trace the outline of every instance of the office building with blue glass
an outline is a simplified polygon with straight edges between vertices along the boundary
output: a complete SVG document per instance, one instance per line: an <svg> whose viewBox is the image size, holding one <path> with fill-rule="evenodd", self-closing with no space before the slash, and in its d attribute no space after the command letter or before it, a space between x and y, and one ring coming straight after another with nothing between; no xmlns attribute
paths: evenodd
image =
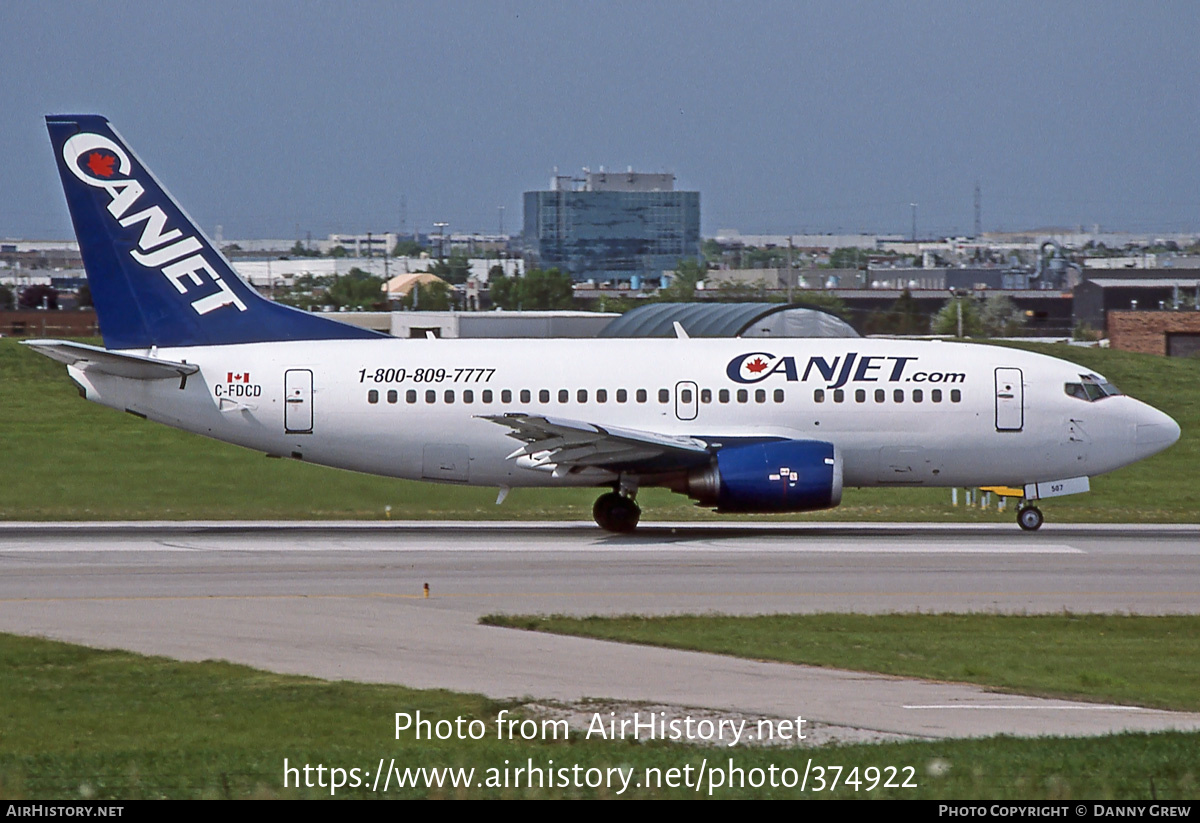
<svg viewBox="0 0 1200 823"><path fill-rule="evenodd" d="M568 271L576 281L613 282L659 280L663 272L674 270L682 258L700 259L700 216L699 191L674 191L674 174L663 174L591 172L585 169L584 177L554 176L550 191L532 191L524 193L524 242L528 265Z"/></svg>

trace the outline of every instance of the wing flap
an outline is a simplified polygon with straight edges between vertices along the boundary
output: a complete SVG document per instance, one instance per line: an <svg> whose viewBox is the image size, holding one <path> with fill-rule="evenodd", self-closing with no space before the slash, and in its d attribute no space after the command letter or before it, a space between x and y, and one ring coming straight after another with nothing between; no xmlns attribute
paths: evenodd
<svg viewBox="0 0 1200 823"><path fill-rule="evenodd" d="M198 372L199 365L107 350L99 347L70 341L50 340L29 340L22 343L40 354L67 365L111 375L140 380L176 379Z"/></svg>
<svg viewBox="0 0 1200 823"><path fill-rule="evenodd" d="M695 438L666 435L639 430L599 425L587 422L522 413L508 413L499 415L483 415L479 417L511 429L507 435L526 444L508 457L547 468L553 466L565 469L594 467L613 471L646 469L651 467L656 471L687 468L708 463L711 457L707 444Z"/></svg>

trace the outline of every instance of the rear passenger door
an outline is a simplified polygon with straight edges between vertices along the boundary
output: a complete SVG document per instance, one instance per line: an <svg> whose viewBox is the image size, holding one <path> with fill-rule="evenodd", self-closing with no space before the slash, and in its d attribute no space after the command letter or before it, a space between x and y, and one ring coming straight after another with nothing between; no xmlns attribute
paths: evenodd
<svg viewBox="0 0 1200 823"><path fill-rule="evenodd" d="M285 371L285 393L284 424L286 433L313 433L313 409L312 405L313 387L313 374L311 370L303 369L293 369Z"/></svg>

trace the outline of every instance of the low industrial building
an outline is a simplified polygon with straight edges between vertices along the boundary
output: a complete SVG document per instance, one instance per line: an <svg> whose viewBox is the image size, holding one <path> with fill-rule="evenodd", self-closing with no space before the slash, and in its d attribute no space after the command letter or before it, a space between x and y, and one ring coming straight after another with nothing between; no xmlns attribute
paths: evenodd
<svg viewBox="0 0 1200 823"><path fill-rule="evenodd" d="M1077 322L1082 322L1109 335L1108 320L1113 313L1193 308L1200 303L1200 270L1195 269L1146 270L1137 276L1102 276L1089 272L1089 278L1074 288L1074 314ZM1118 271L1111 274L1122 274Z"/></svg>
<svg viewBox="0 0 1200 823"><path fill-rule="evenodd" d="M750 268L746 269L709 269L705 276L705 289L743 289L784 290L789 287L814 289L831 288L853 288L866 287L867 275L864 270L847 268L830 269L808 268Z"/></svg>
<svg viewBox="0 0 1200 823"><path fill-rule="evenodd" d="M1171 311L1113 311L1108 313L1108 334L1111 348L1149 354L1183 357L1200 355L1200 311L1192 310Z"/></svg>
<svg viewBox="0 0 1200 823"><path fill-rule="evenodd" d="M16 310L0 311L0 336L27 337L91 337L100 335L96 313L92 308L77 310Z"/></svg>

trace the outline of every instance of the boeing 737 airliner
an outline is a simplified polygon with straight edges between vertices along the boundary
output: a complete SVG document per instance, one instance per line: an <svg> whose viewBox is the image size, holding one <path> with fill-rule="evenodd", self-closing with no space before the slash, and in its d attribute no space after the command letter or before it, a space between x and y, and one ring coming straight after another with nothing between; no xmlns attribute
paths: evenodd
<svg viewBox="0 0 1200 823"><path fill-rule="evenodd" d="M701 339L637 340L408 340L391 338L268 301L247 285L102 116L48 116L48 127L103 336L104 347L46 339L25 344L65 364L86 399L165 424L277 456L394 477L496 487L563 486L607 487L593 508L597 524L616 533L634 530L641 512L635 501L639 486L666 486L720 512L800 512L838 506L844 486L1008 486L1022 489L1021 528L1038 529L1043 517L1031 500L1088 490L1088 478L1158 453L1179 439L1179 427L1168 415L1121 393L1102 377L1070 362L1007 348L942 342L860 339L777 340Z"/></svg>

